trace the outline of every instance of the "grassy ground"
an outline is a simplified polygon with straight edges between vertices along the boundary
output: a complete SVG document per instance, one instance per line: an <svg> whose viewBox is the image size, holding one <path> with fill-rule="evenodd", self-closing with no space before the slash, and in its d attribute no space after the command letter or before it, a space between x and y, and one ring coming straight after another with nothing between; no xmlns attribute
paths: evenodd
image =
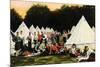
<svg viewBox="0 0 100 67"><path fill-rule="evenodd" d="M28 66L33 65L37 65L50 64L55 64L68 63L73 63L77 62L77 59L75 58L73 58L68 55L51 55L47 56L39 56L29 57L25 57L19 56L17 57L11 56L11 66L21 66L30 65Z"/></svg>

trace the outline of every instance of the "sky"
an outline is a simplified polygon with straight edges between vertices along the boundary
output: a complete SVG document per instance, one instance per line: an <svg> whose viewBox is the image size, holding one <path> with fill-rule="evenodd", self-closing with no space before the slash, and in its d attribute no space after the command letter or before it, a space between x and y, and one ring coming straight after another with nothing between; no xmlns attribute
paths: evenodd
<svg viewBox="0 0 100 67"><path fill-rule="evenodd" d="M56 9L59 9L63 4L58 3L60 4L54 3L45 3L37 2L29 1L25 1L19 0L21 1L17 0L11 0L11 9L14 8L19 15L21 15L22 18L24 18L26 14L26 13L30 7L34 4L40 4L48 6L48 8L52 11ZM73 6L77 6L75 5L77 4L73 4ZM71 6L72 4L71 5L69 4L66 5ZM76 5L78 6L82 6L83 5Z"/></svg>

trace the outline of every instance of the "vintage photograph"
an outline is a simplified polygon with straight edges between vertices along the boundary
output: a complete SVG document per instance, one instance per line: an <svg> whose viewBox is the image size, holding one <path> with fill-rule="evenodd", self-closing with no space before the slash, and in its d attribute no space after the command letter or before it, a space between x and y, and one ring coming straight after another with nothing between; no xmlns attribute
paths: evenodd
<svg viewBox="0 0 100 67"><path fill-rule="evenodd" d="M57 64L63 64L74 63L91 62L95 62L96 45L95 24L95 5L76 4L58 3L41 2L29 1L15 0L11 0L10 15L10 62L12 67L15 66L31 66L38 65Z"/></svg>

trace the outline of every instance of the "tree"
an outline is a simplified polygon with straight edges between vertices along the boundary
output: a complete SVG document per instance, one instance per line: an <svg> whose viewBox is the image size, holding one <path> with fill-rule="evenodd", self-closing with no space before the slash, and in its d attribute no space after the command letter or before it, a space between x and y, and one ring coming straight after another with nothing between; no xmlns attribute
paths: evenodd
<svg viewBox="0 0 100 67"><path fill-rule="evenodd" d="M95 26L95 6L90 5L88 6L89 5L77 6L70 6L64 5L58 10L53 11L52 15L53 14L52 20L53 18L52 23L55 23L56 21L57 25L56 23L58 30L62 31L63 30L67 30L72 28L72 26L77 24L83 14L91 27L94 26Z"/></svg>
<svg viewBox="0 0 100 67"><path fill-rule="evenodd" d="M13 32L15 32L21 23L23 19L21 17L14 9L11 9L10 12L11 15L10 16L11 23L10 21L11 24L10 27Z"/></svg>
<svg viewBox="0 0 100 67"><path fill-rule="evenodd" d="M91 27L94 26L95 26L95 6L91 5L92 6L86 5L84 5L82 9L81 8L82 12L82 15L83 13L85 17Z"/></svg>
<svg viewBox="0 0 100 67"><path fill-rule="evenodd" d="M38 24L39 27L44 26L46 27L47 25L48 27L50 15L50 11L48 7L46 6L41 5L37 4L39 5L34 5L28 10L24 20L27 26L29 27L33 24L35 26L37 26Z"/></svg>
<svg viewBox="0 0 100 67"><path fill-rule="evenodd" d="M68 30L72 28L72 26L77 24L80 19L82 15L84 15L90 26L94 26L95 24L95 6L88 5L78 6L70 6L64 5L59 9L53 10L55 11L50 11L48 7L46 6L41 5L37 4L39 5L34 5L28 10L24 20L27 26L29 27L33 24L36 28L37 24L39 27L50 27L54 29L55 30L57 30L61 32L64 30Z"/></svg>
<svg viewBox="0 0 100 67"><path fill-rule="evenodd" d="M73 6L69 7L69 6L64 5L58 10L53 11L53 16L55 16L51 18L53 18L53 22L52 20L53 24L54 22L58 23L56 24L59 31L60 30L61 31L71 29L73 25L76 25L78 21L81 16L80 9L78 6Z"/></svg>

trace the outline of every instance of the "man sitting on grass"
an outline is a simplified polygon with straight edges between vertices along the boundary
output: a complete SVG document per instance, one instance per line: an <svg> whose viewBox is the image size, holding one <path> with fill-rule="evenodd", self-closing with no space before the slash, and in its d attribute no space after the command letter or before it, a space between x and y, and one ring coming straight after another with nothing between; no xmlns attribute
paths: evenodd
<svg viewBox="0 0 100 67"><path fill-rule="evenodd" d="M80 54L80 48L79 50L76 46L76 44L73 44L71 48L69 49L69 53L71 57L78 57Z"/></svg>
<svg viewBox="0 0 100 67"><path fill-rule="evenodd" d="M81 56L79 57L79 61L82 61L82 60L88 60L88 59L90 60L89 57L91 58L91 54L93 54L94 55L95 53L92 50L90 50L88 46L85 46L83 51L82 51ZM93 53L94 53L94 54ZM94 58L94 57L93 57Z"/></svg>

